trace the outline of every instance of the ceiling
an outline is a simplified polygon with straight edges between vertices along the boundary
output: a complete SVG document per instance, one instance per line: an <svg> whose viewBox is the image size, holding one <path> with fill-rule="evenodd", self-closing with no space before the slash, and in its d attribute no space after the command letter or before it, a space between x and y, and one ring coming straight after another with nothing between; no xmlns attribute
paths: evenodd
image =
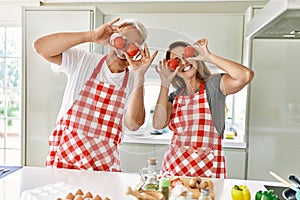
<svg viewBox="0 0 300 200"><path fill-rule="evenodd" d="M118 0L96 0L92 1L72 0L45 0L41 2L41 5L63 5L61 4L76 5L97 6L104 14L145 13L145 14L150 13L179 13L191 14L208 13L236 13L240 14L245 12L249 6L262 6L266 4L269 0L254 0L250 1L244 0L205 0L207 1L201 0L187 1L179 0L175 1L167 0L163 1L159 0L149 1L135 1L131 0L124 1Z"/></svg>

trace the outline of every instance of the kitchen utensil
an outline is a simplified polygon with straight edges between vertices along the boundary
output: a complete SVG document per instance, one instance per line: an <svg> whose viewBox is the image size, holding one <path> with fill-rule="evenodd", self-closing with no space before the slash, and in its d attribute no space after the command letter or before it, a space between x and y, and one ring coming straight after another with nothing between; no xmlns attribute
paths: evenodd
<svg viewBox="0 0 300 200"><path fill-rule="evenodd" d="M290 175L289 178L289 180L296 184L296 185L300 190L300 181L297 176L293 175Z"/></svg>
<svg viewBox="0 0 300 200"><path fill-rule="evenodd" d="M164 200L164 198L163 194L157 191L151 190L142 190L140 191L132 190L131 187L128 187L126 194L128 195L132 195L133 196L137 198L135 199L142 200Z"/></svg>
<svg viewBox="0 0 300 200"><path fill-rule="evenodd" d="M1 168L0 171L0 175L4 174L5 173L10 171L10 169L6 168Z"/></svg>
<svg viewBox="0 0 300 200"><path fill-rule="evenodd" d="M145 180L146 176L144 177L142 174L141 170L139 170L139 174L141 178L139 183L136 185L134 189L137 191L140 191L144 184L145 184Z"/></svg>
<svg viewBox="0 0 300 200"><path fill-rule="evenodd" d="M296 193L293 189L289 188L287 188L282 192L282 196L287 200L297 200L295 195Z"/></svg>
<svg viewBox="0 0 300 200"><path fill-rule="evenodd" d="M280 186L268 185L264 185L264 187L268 190L273 190L273 193L277 195L279 200L281 200L285 199L283 196L283 194L284 190L289 189L288 187L284 186ZM293 189L292 191L294 192Z"/></svg>
<svg viewBox="0 0 300 200"><path fill-rule="evenodd" d="M287 186L288 187L296 192L296 193L295 195L297 200L300 200L300 189L297 188L291 185L291 183L290 183L275 173L271 171L270 170L270 174L276 179Z"/></svg>
<svg viewBox="0 0 300 200"><path fill-rule="evenodd" d="M2 168L1 166L0 171L0 172L6 169L7 168Z"/></svg>

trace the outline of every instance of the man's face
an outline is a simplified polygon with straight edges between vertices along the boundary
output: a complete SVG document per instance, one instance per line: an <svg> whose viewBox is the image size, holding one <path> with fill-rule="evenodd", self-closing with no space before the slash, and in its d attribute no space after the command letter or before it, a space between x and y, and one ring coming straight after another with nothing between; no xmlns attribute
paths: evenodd
<svg viewBox="0 0 300 200"><path fill-rule="evenodd" d="M120 28L120 33L112 36L113 38L112 43L118 51L115 52L120 59L126 59L125 55L124 54L125 52L130 56L134 57L139 52L139 48L140 48L144 41L141 35L137 29L133 26L129 25L121 27Z"/></svg>

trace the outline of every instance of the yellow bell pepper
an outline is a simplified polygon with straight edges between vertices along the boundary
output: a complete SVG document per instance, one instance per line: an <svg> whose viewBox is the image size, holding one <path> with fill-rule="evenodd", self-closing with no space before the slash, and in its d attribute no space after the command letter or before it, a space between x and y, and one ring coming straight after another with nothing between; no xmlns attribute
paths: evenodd
<svg viewBox="0 0 300 200"><path fill-rule="evenodd" d="M242 185L235 185L234 187L233 185L231 192L232 200L251 200L251 195L249 190L246 186Z"/></svg>

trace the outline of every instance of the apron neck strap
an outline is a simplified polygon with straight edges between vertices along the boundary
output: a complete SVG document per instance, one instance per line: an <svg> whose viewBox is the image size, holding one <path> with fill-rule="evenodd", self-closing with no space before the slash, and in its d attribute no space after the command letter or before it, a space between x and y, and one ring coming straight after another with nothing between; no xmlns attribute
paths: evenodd
<svg viewBox="0 0 300 200"><path fill-rule="evenodd" d="M199 91L196 92L204 93L203 92L205 88L205 82L201 82L199 87ZM177 96L181 96L185 91L185 89L182 89Z"/></svg>
<svg viewBox="0 0 300 200"><path fill-rule="evenodd" d="M129 75L129 71L127 67L126 69L125 76L123 82L122 87L126 87L128 80Z"/></svg>
<svg viewBox="0 0 300 200"><path fill-rule="evenodd" d="M97 76L105 60L106 60L107 54L103 56L99 62L97 66L94 70L92 76L93 79L96 79Z"/></svg>

